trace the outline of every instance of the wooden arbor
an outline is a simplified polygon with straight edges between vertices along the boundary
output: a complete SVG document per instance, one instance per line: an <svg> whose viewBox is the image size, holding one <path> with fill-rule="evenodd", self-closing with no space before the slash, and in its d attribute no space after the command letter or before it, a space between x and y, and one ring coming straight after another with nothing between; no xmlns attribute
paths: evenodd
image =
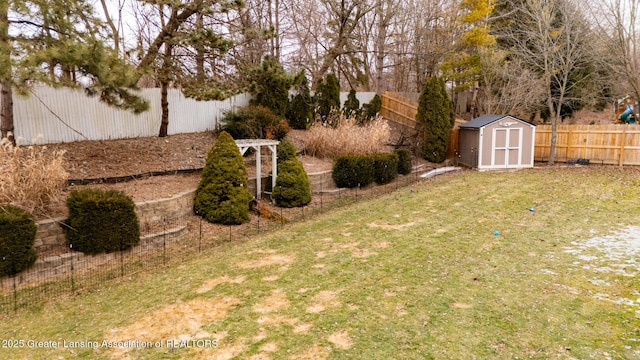
<svg viewBox="0 0 640 360"><path fill-rule="evenodd" d="M272 188L276 187L275 186L277 175L277 146L280 141L264 139L238 139L240 140L235 140L236 144L239 148L243 156L250 147L256 150L256 197L260 200L262 191L261 188L262 184L261 179L261 146L265 146L268 147L272 155Z"/></svg>

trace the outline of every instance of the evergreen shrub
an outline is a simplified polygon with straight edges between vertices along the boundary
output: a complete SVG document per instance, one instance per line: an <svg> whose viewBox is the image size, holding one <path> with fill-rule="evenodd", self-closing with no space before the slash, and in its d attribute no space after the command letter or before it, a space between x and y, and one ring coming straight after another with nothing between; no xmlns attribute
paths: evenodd
<svg viewBox="0 0 640 360"><path fill-rule="evenodd" d="M363 187L369 185L374 181L374 160L372 156L362 155L344 155L336 158L333 169L332 176L334 181L339 188L346 188Z"/></svg>
<svg viewBox="0 0 640 360"><path fill-rule="evenodd" d="M380 112L382 108L382 101L380 96L376 94L370 102L363 105L362 108L359 124L365 124L369 122L373 119L377 117Z"/></svg>
<svg viewBox="0 0 640 360"><path fill-rule="evenodd" d="M307 205L311 200L311 196L309 180L302 163L295 157L291 159L278 162L278 174L272 196L275 201L277 206L288 208Z"/></svg>
<svg viewBox="0 0 640 360"><path fill-rule="evenodd" d="M349 93L346 101L343 108L343 111L346 117L348 118L352 117L359 118L360 114L360 103L356 96L356 91L352 88Z"/></svg>
<svg viewBox="0 0 640 360"><path fill-rule="evenodd" d="M289 104L287 115L287 119L291 127L295 129L306 130L311 126L313 118L313 106L309 88L306 77L303 71L296 76L294 80L293 90L295 93Z"/></svg>
<svg viewBox="0 0 640 360"><path fill-rule="evenodd" d="M410 174L412 170L412 154L410 150L406 149L397 149L394 151L398 157L398 173L404 175Z"/></svg>
<svg viewBox="0 0 640 360"><path fill-rule="evenodd" d="M376 183L381 184L386 184L391 182L397 178L398 172L398 154L391 152L393 153L382 153L371 155L374 160L374 178Z"/></svg>
<svg viewBox="0 0 640 360"><path fill-rule="evenodd" d="M421 154L426 160L436 163L440 163L445 160L451 131L454 125L455 115L452 104L447 93L445 84L443 78L431 77L426 80L424 89L420 96L416 117L416 128L421 144Z"/></svg>
<svg viewBox="0 0 640 360"><path fill-rule="evenodd" d="M73 190L66 202L69 214L67 221L67 238L72 249L78 251L89 254L105 253L128 249L138 244L140 237L139 223L135 210L135 205L132 199L121 191L111 190L107 191L96 189Z"/></svg>
<svg viewBox="0 0 640 360"><path fill-rule="evenodd" d="M221 121L225 125L221 126L221 130L227 132L235 139L261 139L268 138L280 140L286 136L290 129L285 119L277 115L267 107L250 105L237 110L227 112Z"/></svg>
<svg viewBox="0 0 640 360"><path fill-rule="evenodd" d="M0 207L0 276L14 275L28 268L34 264L37 258L37 254L34 245L36 233L36 227L35 222L31 214L19 208L9 205Z"/></svg>
<svg viewBox="0 0 640 360"><path fill-rule="evenodd" d="M197 188L194 203L194 209L195 213L210 222L231 225L241 224L249 221L249 203L252 197L247 187L248 177L245 163L235 142L229 133L223 131L219 135L208 155L205 167L202 172L202 178Z"/></svg>

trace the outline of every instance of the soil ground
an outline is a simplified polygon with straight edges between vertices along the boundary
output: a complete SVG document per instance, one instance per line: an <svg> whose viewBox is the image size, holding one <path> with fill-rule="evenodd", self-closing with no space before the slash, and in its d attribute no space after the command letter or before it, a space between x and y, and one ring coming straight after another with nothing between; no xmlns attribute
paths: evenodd
<svg viewBox="0 0 640 360"><path fill-rule="evenodd" d="M83 180L92 179L96 183L88 185L70 185L60 194L58 203L52 205L48 217L65 216L66 212L64 202L69 192L75 189L85 187L120 190L132 197L137 202L171 197L172 195L197 188L200 178L200 170L204 167L208 151L215 142L215 136L210 132L171 135L163 138L153 137L126 139L74 142L46 145L49 150L65 150L66 167L70 180ZM331 170L333 164L331 159L324 159L301 155L299 157L307 173L311 173ZM262 149L262 174L267 176L271 168L271 157L268 149ZM245 158L249 177L255 177L255 154ZM135 180L108 183L102 180L114 177L131 177ZM190 173L156 176L151 176L150 173L167 172L172 171L194 171ZM413 164L420 163L428 164L423 160L415 159ZM289 134L295 141L296 130Z"/></svg>

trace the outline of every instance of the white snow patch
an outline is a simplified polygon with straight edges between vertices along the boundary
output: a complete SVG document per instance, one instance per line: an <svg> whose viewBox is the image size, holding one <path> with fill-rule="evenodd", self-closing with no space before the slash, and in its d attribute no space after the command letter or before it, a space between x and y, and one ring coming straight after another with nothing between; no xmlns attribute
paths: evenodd
<svg viewBox="0 0 640 360"><path fill-rule="evenodd" d="M600 272L609 272L627 276L636 276L640 271L640 263L638 260L640 257L640 227L628 227L610 235L592 238L585 240L571 242L575 247L564 250L567 253L574 254L580 261L593 263L600 262L602 266L594 265L584 265L582 266ZM597 250L601 255L584 254L588 250Z"/></svg>
<svg viewBox="0 0 640 360"><path fill-rule="evenodd" d="M461 169L461 167L454 167L448 166L450 167L445 167L437 168L426 173L424 173L419 176L422 178L429 178L438 175L448 172L452 171L456 171Z"/></svg>
<svg viewBox="0 0 640 360"><path fill-rule="evenodd" d="M575 255L578 260L572 264L597 273L605 273L619 275L627 277L637 277L640 273L640 227L634 227L625 228L610 235L594 237L590 239L572 242L573 247L565 249L564 252ZM640 307L640 299L634 300L619 296L602 293L598 293L592 296L599 300L621 305ZM590 279L589 283L600 286L612 286L609 282L599 279ZM633 295L640 295L637 289ZM635 313L640 314L640 310Z"/></svg>
<svg viewBox="0 0 640 360"><path fill-rule="evenodd" d="M588 280L591 284L599 286L611 286L611 283L605 281L600 279L592 279Z"/></svg>

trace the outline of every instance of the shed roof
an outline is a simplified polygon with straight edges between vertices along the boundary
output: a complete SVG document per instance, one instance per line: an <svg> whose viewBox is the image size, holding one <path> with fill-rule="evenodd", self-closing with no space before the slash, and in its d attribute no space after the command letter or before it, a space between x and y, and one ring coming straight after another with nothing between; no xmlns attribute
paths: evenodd
<svg viewBox="0 0 640 360"><path fill-rule="evenodd" d="M460 124L460 128L469 128L478 129L507 117L509 117L526 123L530 125L535 126L535 125L518 118L508 115L503 115L487 114L471 120L461 125Z"/></svg>

